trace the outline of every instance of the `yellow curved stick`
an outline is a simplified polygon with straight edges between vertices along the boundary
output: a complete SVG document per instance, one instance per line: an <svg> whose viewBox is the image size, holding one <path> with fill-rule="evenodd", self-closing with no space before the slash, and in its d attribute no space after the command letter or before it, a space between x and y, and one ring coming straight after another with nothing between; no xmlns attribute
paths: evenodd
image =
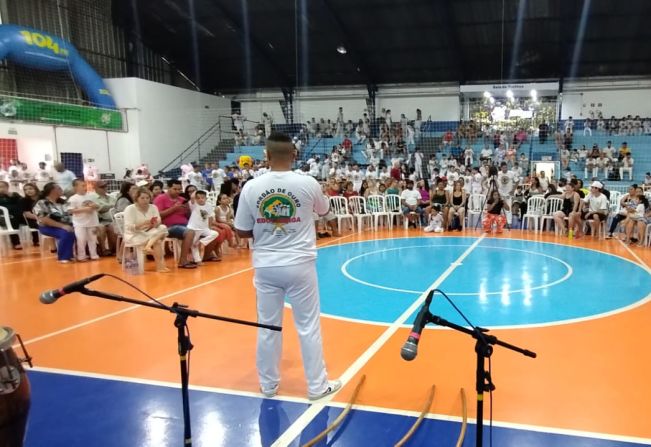
<svg viewBox="0 0 651 447"><path fill-rule="evenodd" d="M467 428L467 401L465 391L462 387L460 391L462 403L462 425L458 440L457 439L456 447L461 447L463 443L465 436Z"/></svg>
<svg viewBox="0 0 651 447"><path fill-rule="evenodd" d="M318 443L332 431L340 425L350 411L356 400L362 385L365 381L367 375L362 375L353 393L349 402L346 407L334 421L323 431L311 440L302 447L311 447Z"/></svg>
<svg viewBox="0 0 651 447"><path fill-rule="evenodd" d="M422 410L421 413L415 422L409 430L395 445L395 447L402 447L413 435L418 428L425 416L429 411L433 401L435 392L435 385L432 385L428 398L425 405Z"/></svg>

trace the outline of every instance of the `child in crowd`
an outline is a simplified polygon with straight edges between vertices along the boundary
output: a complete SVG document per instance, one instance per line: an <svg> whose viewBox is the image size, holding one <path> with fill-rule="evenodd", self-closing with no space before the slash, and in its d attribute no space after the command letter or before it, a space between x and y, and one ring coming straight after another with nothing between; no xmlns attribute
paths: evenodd
<svg viewBox="0 0 651 447"><path fill-rule="evenodd" d="M443 217L441 213L441 204L436 203L431 206L431 212L428 226L424 228L424 232L432 232L439 233L443 232Z"/></svg>
<svg viewBox="0 0 651 447"><path fill-rule="evenodd" d="M92 260L99 259L97 248L97 233L99 225L99 220L97 211L99 207L87 194L87 188L86 183L82 180L77 179L72 182L75 194L69 198L68 202L69 206L69 211L72 215L72 221L76 240L77 252L77 260L82 262L87 260L86 247L88 247L88 251Z"/></svg>
<svg viewBox="0 0 651 447"><path fill-rule="evenodd" d="M191 250L194 262L200 264L202 259L199 248L199 244L206 246L219 237L219 233L216 229L214 219L214 207L207 203L207 192L200 190L193 193L190 204L191 212L187 228L195 231L195 236ZM215 256L214 260L220 260L219 256Z"/></svg>
<svg viewBox="0 0 651 447"><path fill-rule="evenodd" d="M506 218L502 213L502 211L510 211L510 207L508 205L500 196L499 191L493 191L490 198L487 200L485 210L485 215L483 223L484 230L486 233L490 233L492 229L492 225L496 224L498 234L502 233L506 222Z"/></svg>
<svg viewBox="0 0 651 447"><path fill-rule="evenodd" d="M226 194L220 194L219 196L217 209L215 209L216 225L219 231L227 232L225 240L228 240L230 248L239 247L241 242L239 237L234 230L234 214L230 197Z"/></svg>

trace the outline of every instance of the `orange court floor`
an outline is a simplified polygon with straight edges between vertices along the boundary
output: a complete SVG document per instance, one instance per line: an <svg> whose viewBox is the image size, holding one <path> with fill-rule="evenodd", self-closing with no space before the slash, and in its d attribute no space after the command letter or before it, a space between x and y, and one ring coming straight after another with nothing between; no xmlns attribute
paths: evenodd
<svg viewBox="0 0 651 447"><path fill-rule="evenodd" d="M414 241L417 252L427 251L432 266L440 261L457 269L451 276L436 271L423 281L447 290L482 275L494 252L511 253L508 261L496 258L504 271L519 271L521 261L555 251L554 257L571 266L572 278L591 278L587 286L569 281L536 290L531 299L539 303L556 294L568 302L577 298L598 300L621 282L640 296L611 310L582 318L559 318L557 322L499 325L490 333L508 342L534 350L539 356L534 360L496 346L492 361L492 374L495 384L493 418L497 426L641 444L651 444L651 387L651 359L646 331L651 318L648 283L639 282L650 274L651 249L626 246L619 240L569 239L551 234L514 230L495 237L472 230L428 236L417 229L351 233L319 240L321 300L355 301L344 293L349 276L326 273L343 271L342 262L368 253L373 246L379 259L369 258L359 272L385 264L386 269L356 282L381 282L380 289L370 286L369 301L379 289L398 290L403 269L413 271L416 267L397 255L392 241ZM149 382L178 383L179 374L172 314L72 293L47 306L38 301L40 293L97 273L110 273L128 281L169 305L176 301L204 312L255 322L255 294L249 249L229 250L222 262L205 265L195 270L126 275L114 258L64 265L35 248L12 251L0 258L0 324L19 332L34 362L34 372L79 375ZM331 378L341 378L345 385L329 404L341 407L347 403L361 375L367 375L355 407L386 413L412 415L419 413L430 387L436 384L436 396L427 418L458 421L461 414L460 387L469 394L469 418L474 418L475 359L472 339L449 329L426 329L421 340L417 359L409 363L400 358L399 352L411 329L409 322L393 317L356 318L324 311L322 326L326 362ZM193 387L260 398L255 365L256 328L202 319L189 319L193 345L190 383ZM299 346L290 308L286 306L283 327L282 383L277 399L308 404ZM127 286L107 276L87 287L144 299ZM599 271L599 264L582 265L572 253L578 247L586 257L601 254L614 261ZM552 258L540 258L527 274L551 268ZM40 445L29 438L39 433L38 418L29 420L28 445ZM470 307L472 294L459 289L457 300ZM329 280L344 285L344 289L332 289ZM39 387L33 387L32 396L36 407ZM343 436L331 445L347 445ZM508 301L510 297L499 294L489 296ZM322 258L325 249L337 255ZM418 275L430 275L426 268Z"/></svg>

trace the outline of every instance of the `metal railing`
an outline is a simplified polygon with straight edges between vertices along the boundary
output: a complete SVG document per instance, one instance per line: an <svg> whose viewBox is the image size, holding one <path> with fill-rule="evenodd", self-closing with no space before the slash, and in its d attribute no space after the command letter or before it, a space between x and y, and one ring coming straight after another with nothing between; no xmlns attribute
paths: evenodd
<svg viewBox="0 0 651 447"><path fill-rule="evenodd" d="M217 121L206 130L189 145L183 151L164 166L159 172L162 173L179 167L186 162L196 162L202 159L202 144L204 150L203 154L204 156L211 152L216 146L212 145L206 150L205 145L214 135L218 133L217 141L222 142L224 134L233 135L232 120L231 116L225 115L219 115ZM230 120L230 126L226 130L222 124L222 119L226 120ZM260 123L249 120L244 120L244 123L254 123L256 127Z"/></svg>

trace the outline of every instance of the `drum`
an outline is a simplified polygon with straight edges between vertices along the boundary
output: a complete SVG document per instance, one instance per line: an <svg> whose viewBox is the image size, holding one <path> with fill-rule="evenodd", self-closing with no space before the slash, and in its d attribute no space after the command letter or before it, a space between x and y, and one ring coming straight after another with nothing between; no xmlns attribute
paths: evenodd
<svg viewBox="0 0 651 447"><path fill-rule="evenodd" d="M21 362L30 360L26 354L27 359L19 359L12 347L16 340L16 335L13 330L7 327L0 327L0 447L22 447L23 443L30 404L30 385L24 369Z"/></svg>

